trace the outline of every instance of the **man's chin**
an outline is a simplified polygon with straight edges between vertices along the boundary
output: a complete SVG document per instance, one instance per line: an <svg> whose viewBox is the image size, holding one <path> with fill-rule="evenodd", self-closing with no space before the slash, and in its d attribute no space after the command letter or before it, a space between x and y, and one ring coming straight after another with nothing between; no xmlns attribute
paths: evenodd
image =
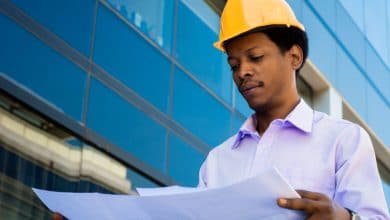
<svg viewBox="0 0 390 220"><path fill-rule="evenodd" d="M249 107L253 110L258 113L260 112L264 112L267 111L268 107L269 107L268 102L262 102L256 101L258 102L247 102Z"/></svg>

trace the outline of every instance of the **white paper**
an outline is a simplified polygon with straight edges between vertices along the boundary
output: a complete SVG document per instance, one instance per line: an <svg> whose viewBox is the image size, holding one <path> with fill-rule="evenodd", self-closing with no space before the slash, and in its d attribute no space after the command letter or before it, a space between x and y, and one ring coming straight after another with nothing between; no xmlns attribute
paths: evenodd
<svg viewBox="0 0 390 220"><path fill-rule="evenodd" d="M177 194L194 193L202 191L207 190L207 188L202 188L186 187L175 185L171 186L164 187L146 188L136 188L137 191L140 196L153 196L170 195Z"/></svg>
<svg viewBox="0 0 390 220"><path fill-rule="evenodd" d="M264 172L260 175L236 184L220 188L204 189L183 190L178 187L168 188L170 187L157 188L151 193L146 192L145 196L116 195L93 193L67 193L53 192L35 189L34 191L50 210L61 213L71 220L92 219L104 219L127 220L131 219L142 220L211 220L219 219L230 220L257 220L261 219L274 220L296 220L305 218L302 212L288 210L278 207L276 203L277 198L283 197L288 198L299 198L299 196L279 174L276 170L272 169Z"/></svg>

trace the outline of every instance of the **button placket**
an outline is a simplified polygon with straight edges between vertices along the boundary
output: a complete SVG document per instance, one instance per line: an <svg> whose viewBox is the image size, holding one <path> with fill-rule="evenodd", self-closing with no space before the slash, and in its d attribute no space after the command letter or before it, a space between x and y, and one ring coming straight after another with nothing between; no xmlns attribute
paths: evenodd
<svg viewBox="0 0 390 220"><path fill-rule="evenodd" d="M258 144L257 147L254 160L252 166L251 172L250 172L252 176L254 175L265 168L267 168L271 166L270 161L273 161L269 157L270 150L280 128L280 126L273 123L272 122L266 131L263 135Z"/></svg>

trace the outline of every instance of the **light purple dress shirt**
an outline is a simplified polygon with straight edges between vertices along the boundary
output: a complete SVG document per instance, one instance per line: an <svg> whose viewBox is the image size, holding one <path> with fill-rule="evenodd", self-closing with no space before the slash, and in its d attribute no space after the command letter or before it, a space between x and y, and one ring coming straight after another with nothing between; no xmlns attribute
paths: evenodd
<svg viewBox="0 0 390 220"><path fill-rule="evenodd" d="M367 132L357 125L345 120L333 118L324 113L312 110L302 99L299 104L293 109L285 119L277 119L271 122L267 129L261 137L256 130L256 120L254 116L249 117L240 129L238 133L210 151L199 172L199 187L217 187L232 184L255 175L265 168L270 167L276 167L295 189L301 189L323 193L343 207L351 209L360 215L362 219L383 219L390 220L389 211L386 204L372 144Z"/></svg>

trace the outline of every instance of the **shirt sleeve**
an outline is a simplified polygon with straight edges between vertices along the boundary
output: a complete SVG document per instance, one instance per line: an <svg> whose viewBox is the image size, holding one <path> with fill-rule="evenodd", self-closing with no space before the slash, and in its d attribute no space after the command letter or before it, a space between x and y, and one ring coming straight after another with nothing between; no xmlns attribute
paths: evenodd
<svg viewBox="0 0 390 220"><path fill-rule="evenodd" d="M204 188L207 187L206 174L206 165L207 159L206 159L201 166L199 172L199 179L198 186L196 187L200 188Z"/></svg>
<svg viewBox="0 0 390 220"><path fill-rule="evenodd" d="M338 139L336 161L336 189L334 197L334 201L344 207L354 211L363 219L390 220L389 213L386 203L381 181L378 170L373 146L369 136L365 130L356 125L350 125L343 130Z"/></svg>

